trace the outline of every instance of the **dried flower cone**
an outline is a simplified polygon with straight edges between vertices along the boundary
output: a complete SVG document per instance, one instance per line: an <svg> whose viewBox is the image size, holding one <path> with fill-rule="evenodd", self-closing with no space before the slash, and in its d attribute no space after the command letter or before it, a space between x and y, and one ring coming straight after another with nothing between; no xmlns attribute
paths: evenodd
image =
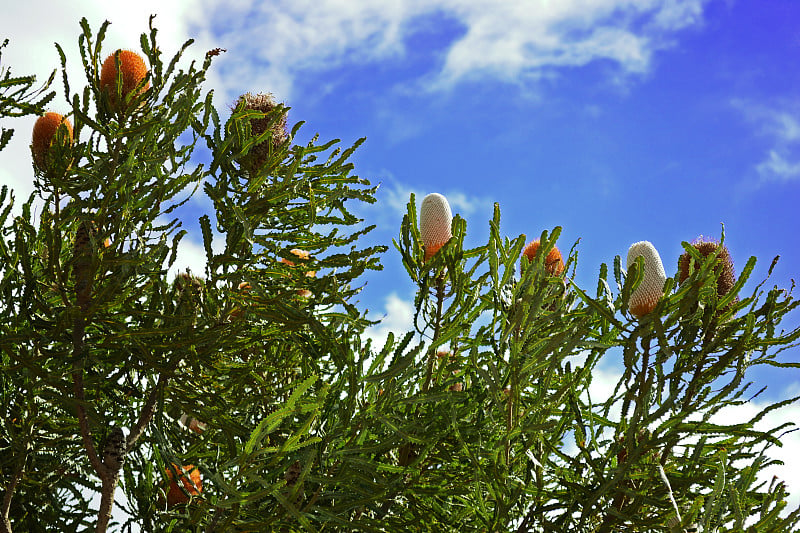
<svg viewBox="0 0 800 533"><path fill-rule="evenodd" d="M720 245L713 241L704 241L702 238L692 244L705 258L716 253L719 246L722 246L717 258L718 262L713 271L717 274L717 293L719 297L726 295L733 287L736 281L734 268L732 259L728 249L724 245ZM679 272L679 283L683 283L689 276L689 266L692 258L688 252L684 252L680 257L678 266Z"/></svg>
<svg viewBox="0 0 800 533"><path fill-rule="evenodd" d="M106 58L101 68L100 83L100 88L108 94L111 105L114 110L118 109L116 80L117 76L116 56L118 55L122 77L121 93L123 100L147 77L148 70L143 58L136 52L129 50L117 50ZM147 81L140 91L146 91L150 85Z"/></svg>
<svg viewBox="0 0 800 533"><path fill-rule="evenodd" d="M420 210L420 231L424 247L424 260L427 261L437 253L440 248L452 238L451 226L452 224L452 213L448 201L443 195L436 193L431 193L424 198Z"/></svg>
<svg viewBox="0 0 800 533"><path fill-rule="evenodd" d="M179 478L187 494L178 486L177 482L174 478L173 470L168 468L166 472L169 483L169 488L167 494L167 503L168 507L172 507L176 505L189 502L190 495L199 495L202 491L202 482L200 472L194 465L187 465L182 467L173 463L174 470L178 472L188 472L188 477L183 473L179 474Z"/></svg>
<svg viewBox="0 0 800 533"><path fill-rule="evenodd" d="M644 275L640 284L632 293L629 300L629 310L632 315L638 318L651 312L663 294L663 288L666 280L666 276L661 259L657 251L649 241L641 241L631 245L628 252L627 261L628 270L640 255L644 258Z"/></svg>
<svg viewBox="0 0 800 533"><path fill-rule="evenodd" d="M564 271L564 264L561 252L554 246L548 253L547 257L545 259L545 268L548 273L553 276L558 276ZM540 246L540 242L538 239L527 244L522 254L528 258L529 262L533 262Z"/></svg>
<svg viewBox="0 0 800 533"><path fill-rule="evenodd" d="M287 124L287 115L285 111L279 120L273 123L271 117L256 118L250 119L251 135L260 136L269 129L272 137L252 147L246 156L242 157L239 162L246 171L253 171L262 166L267 161L270 151L283 143L288 139ZM234 110L244 103L244 109L257 111L263 113L269 113L276 108L278 104L271 93L264 94L260 93L256 94L246 93L237 99L233 107Z"/></svg>
<svg viewBox="0 0 800 533"><path fill-rule="evenodd" d="M59 129L63 127L66 132L66 140L68 145L71 145L73 141L73 129L70 121L58 113L52 112L48 112L43 116L38 118L33 129L31 146L34 164L37 170L43 172L47 172L47 154L49 153L53 143L56 139L56 135Z"/></svg>
<svg viewBox="0 0 800 533"><path fill-rule="evenodd" d="M92 237L96 234L96 230L91 223L84 221L80 225L76 233L73 249L73 278L75 286L76 302L82 311L86 312L90 306L93 276L92 271Z"/></svg>

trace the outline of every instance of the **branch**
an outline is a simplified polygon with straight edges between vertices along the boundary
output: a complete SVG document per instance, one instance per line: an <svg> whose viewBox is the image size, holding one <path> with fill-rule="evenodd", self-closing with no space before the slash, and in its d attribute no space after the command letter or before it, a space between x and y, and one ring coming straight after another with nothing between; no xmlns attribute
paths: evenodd
<svg viewBox="0 0 800 533"><path fill-rule="evenodd" d="M2 520L0 522L0 526L2 526L0 533L12 533L11 523L9 517L10 506L15 489L22 476L24 469L25 461L25 457L23 457L18 466L13 478L5 490L5 494L3 499L1 512Z"/></svg>
<svg viewBox="0 0 800 533"><path fill-rule="evenodd" d="M82 316L76 320L73 335L73 344L74 356L76 361L73 367L73 373L74 395L76 400L77 412L82 439L90 462L95 471L103 481L107 475L107 471L97 454L92 438L86 413L84 406L85 402L85 392L83 380L83 357L85 322Z"/></svg>
<svg viewBox="0 0 800 533"><path fill-rule="evenodd" d="M143 433L155 413L155 406L159 394L163 387L164 374L159 375L158 383L152 390L144 406L143 407L136 425L131 429L126 440L126 450L130 450Z"/></svg>

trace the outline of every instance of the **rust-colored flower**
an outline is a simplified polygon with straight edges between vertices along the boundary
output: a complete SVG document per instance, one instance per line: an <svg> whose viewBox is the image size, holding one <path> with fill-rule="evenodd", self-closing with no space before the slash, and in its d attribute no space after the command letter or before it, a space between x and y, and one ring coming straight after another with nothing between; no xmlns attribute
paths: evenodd
<svg viewBox="0 0 800 533"><path fill-rule="evenodd" d="M717 276L717 293L720 298L726 295L733 287L736 281L734 267L728 248L712 240L705 240L701 237L691 244L696 249L706 258L716 253L719 246L722 246L717 257L718 262L714 268L714 271ZM689 266L692 258L688 252L684 252L680 257L678 262L679 276L679 283L683 283L690 275Z"/></svg>
<svg viewBox="0 0 800 533"><path fill-rule="evenodd" d="M629 311L634 317L638 318L651 312L655 307L662 296L666 276L660 256L654 246L649 241L641 241L631 245L628 252L627 261L628 270L640 255L644 258L644 276L640 284L632 293L629 300Z"/></svg>
<svg viewBox="0 0 800 533"><path fill-rule="evenodd" d="M420 211L420 232L424 247L424 260L427 261L435 255L443 245L449 241L452 236L451 228L452 222L452 214L451 209L447 200L443 195L436 193L430 193L423 200Z"/></svg>
<svg viewBox="0 0 800 533"><path fill-rule="evenodd" d="M250 118L251 135L260 136L269 130L271 134L267 139L251 148L249 152L238 160L244 170L254 171L264 165L273 149L284 143L288 139L287 124L288 113L284 111L276 122L272 117ZM266 114L270 113L279 106L271 93L261 93L253 94L248 92L240 96L233 105L233 111L243 105L245 110L251 110Z"/></svg>
<svg viewBox="0 0 800 533"><path fill-rule="evenodd" d="M558 276L564 271L564 264L561 252L559 250L556 246L553 246L545 259L545 269L551 276ZM523 255L527 257L530 263L532 262L537 254L540 246L540 241L537 239L527 244L523 251Z"/></svg>
<svg viewBox="0 0 800 533"><path fill-rule="evenodd" d="M167 492L167 504L169 508L179 504L187 503L191 496L199 495L202 491L202 483L200 471L193 465L187 465L182 467L173 463L174 470L179 473L177 481L174 477L173 469L167 468L166 472L169 483L169 488ZM184 490L178 486L178 480L180 480Z"/></svg>
<svg viewBox="0 0 800 533"><path fill-rule="evenodd" d="M57 138L57 133L61 128L65 133L65 137L62 138L66 145L71 145L73 141L73 129L70 121L60 114L53 112L47 112L44 116L39 117L34 125L32 136L32 142L31 146L34 164L37 170L43 172L47 172L47 154L49 153L54 142Z"/></svg>
<svg viewBox="0 0 800 533"><path fill-rule="evenodd" d="M123 101L147 77L148 69L143 58L136 52L129 50L117 50L106 58L101 68L100 83L100 89L107 92L112 109L116 111L119 107L117 100L117 88L116 84L118 72L116 61L118 55L122 77L121 94ZM150 83L146 82L140 91L148 90Z"/></svg>

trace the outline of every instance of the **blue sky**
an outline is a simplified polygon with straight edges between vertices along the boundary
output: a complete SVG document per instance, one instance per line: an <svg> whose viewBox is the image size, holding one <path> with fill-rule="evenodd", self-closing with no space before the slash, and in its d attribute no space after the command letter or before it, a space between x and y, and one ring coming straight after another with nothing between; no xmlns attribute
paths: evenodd
<svg viewBox="0 0 800 533"><path fill-rule="evenodd" d="M719 237L724 222L727 242L739 271L752 254L760 258L749 287L764 277L773 256L782 255L771 283L787 288L800 269L800 67L800 3L795 0L460 0L377 0L257 1L137 2L132 6L85 0L68 3L2 0L4 14L0 34L12 40L2 59L18 74L37 73L43 78L58 63L52 41L64 43L76 81L78 20L85 14L95 29L107 17L112 23L106 48L133 47L153 11L166 50L174 51L188 37L196 38L195 55L216 47L228 49L214 65L209 83L221 112L242 92L271 92L291 107L290 122L307 121L299 140L341 138L345 147L364 135L368 140L353 158L358 175L380 183L379 206L361 210L368 223L379 224L371 240L388 244L397 235L409 193L443 192L467 222L471 244L484 243L493 202L500 202L505 234L533 237L556 225L564 227L559 247L566 251L579 238L578 282L593 288L600 263L626 253L630 243L649 239L660 252L669 276L675 272L681 241L703 236ZM408 327L413 287L406 279L397 254L392 248L383 259L385 271L369 275L362 306L388 317L375 334ZM30 191L29 122L19 120L16 139L0 155L0 183L11 184L22 198ZM800 391L800 370L755 374L770 381L773 398ZM197 272L201 254L189 242L181 260ZM792 408L774 420L800 419L800 409ZM800 453L797 438L786 448L786 457ZM57 112L69 109L63 99L52 105ZM197 216L207 204L193 203ZM788 356L800 359L797 348Z"/></svg>

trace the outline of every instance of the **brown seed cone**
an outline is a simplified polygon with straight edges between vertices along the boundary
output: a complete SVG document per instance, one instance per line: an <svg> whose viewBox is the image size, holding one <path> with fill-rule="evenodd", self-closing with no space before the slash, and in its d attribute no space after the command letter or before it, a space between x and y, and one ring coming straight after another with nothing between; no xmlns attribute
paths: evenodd
<svg viewBox="0 0 800 533"><path fill-rule="evenodd" d="M284 475L285 480L289 486L294 486L299 478L302 471L302 467L299 461L295 461L287 470Z"/></svg>
<svg viewBox="0 0 800 533"><path fill-rule="evenodd" d="M718 247L722 246L718 256L718 262L713 271L717 274L717 293L720 298L726 295L733 287L736 281L734 268L732 259L728 249L724 245L720 245L713 241L706 241L699 239L691 244L706 258L716 253ZM690 275L689 268L691 257L688 252L684 252L680 257L678 262L679 274L679 283L683 283Z"/></svg>
<svg viewBox="0 0 800 533"><path fill-rule="evenodd" d="M279 120L271 124L273 118L267 117L250 119L251 135L260 136L268 130L271 130L271 137L251 148L248 154L238 160L243 169L249 172L256 170L265 164L272 150L283 143L288 139L287 124L287 114L285 111ZM233 105L234 110L243 104L245 109L257 111L263 113L269 113L279 105L271 93L261 94L263 93L253 94L248 92L240 96Z"/></svg>
<svg viewBox="0 0 800 533"><path fill-rule="evenodd" d="M96 228L89 222L83 221L80 225L76 233L73 249L73 275L75 286L76 298L76 302L82 311L86 312L90 306L93 279L92 266L92 238L96 233Z"/></svg>

